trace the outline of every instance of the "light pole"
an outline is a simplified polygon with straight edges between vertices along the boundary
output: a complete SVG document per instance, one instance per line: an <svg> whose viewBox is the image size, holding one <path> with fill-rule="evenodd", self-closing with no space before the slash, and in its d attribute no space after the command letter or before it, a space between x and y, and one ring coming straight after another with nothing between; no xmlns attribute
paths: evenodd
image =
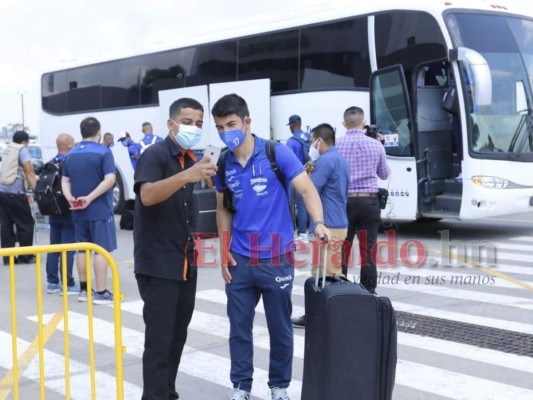
<svg viewBox="0 0 533 400"><path fill-rule="evenodd" d="M21 98L21 105L22 123L22 130L25 130L25 126L24 109L24 97L23 93L20 94Z"/></svg>

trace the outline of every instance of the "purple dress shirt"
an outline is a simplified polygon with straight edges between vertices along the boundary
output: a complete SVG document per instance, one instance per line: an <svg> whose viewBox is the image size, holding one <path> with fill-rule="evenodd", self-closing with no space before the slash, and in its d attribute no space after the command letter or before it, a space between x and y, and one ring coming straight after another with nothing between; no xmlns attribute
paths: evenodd
<svg viewBox="0 0 533 400"><path fill-rule="evenodd" d="M347 161L350 168L350 175L348 193L374 193L378 191L377 179L378 177L383 180L387 178L390 172L390 169L387 163L385 150L382 144L377 140L366 136L365 131L357 129L351 129L347 131L345 136L337 139L336 144L337 151Z"/></svg>

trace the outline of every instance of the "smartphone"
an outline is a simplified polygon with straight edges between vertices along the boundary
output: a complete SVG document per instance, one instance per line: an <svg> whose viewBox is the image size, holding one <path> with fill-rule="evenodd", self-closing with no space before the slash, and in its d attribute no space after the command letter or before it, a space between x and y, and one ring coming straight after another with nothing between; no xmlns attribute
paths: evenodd
<svg viewBox="0 0 533 400"><path fill-rule="evenodd" d="M211 159L210 163L216 164L220 155L221 151L221 148L215 146L209 145L208 145L204 151L203 155L204 157L209 156Z"/></svg>

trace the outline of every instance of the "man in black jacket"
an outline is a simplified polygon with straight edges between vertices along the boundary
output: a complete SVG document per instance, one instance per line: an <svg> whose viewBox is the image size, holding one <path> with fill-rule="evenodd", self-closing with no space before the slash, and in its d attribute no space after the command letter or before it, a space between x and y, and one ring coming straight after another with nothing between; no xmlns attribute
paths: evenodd
<svg viewBox="0 0 533 400"><path fill-rule="evenodd" d="M193 188L194 182L213 177L217 167L206 157L197 163L191 148L200 141L203 121L203 107L195 99L183 98L174 102L170 107L167 124L169 131L166 139L149 147L139 159L135 173L134 190L136 194L134 236L135 273L141 297L144 303L143 318L146 326L143 359L143 400L158 400L179 399L175 384L179 364L195 302L197 271L194 256L194 243L192 234L196 217L193 207Z"/></svg>

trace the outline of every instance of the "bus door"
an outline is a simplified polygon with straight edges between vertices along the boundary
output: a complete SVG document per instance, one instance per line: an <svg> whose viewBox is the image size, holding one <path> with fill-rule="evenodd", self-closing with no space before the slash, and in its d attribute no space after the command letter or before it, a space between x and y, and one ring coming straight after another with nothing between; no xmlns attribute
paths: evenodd
<svg viewBox="0 0 533 400"><path fill-rule="evenodd" d="M371 76L370 87L370 106L371 122L379 126L384 136L385 140L384 144L387 155L387 159L391 172L387 181L379 181L380 186L389 189L389 201L386 208L382 212L382 218L413 220L417 219L418 190L417 165L414 150L413 120L403 69L400 65L375 71Z"/></svg>
<svg viewBox="0 0 533 400"><path fill-rule="evenodd" d="M245 81L218 83L209 85L209 110L211 110L216 101L225 95L235 93L242 97L247 103L252 121L251 126L252 132L257 136L266 139L271 139L270 98L270 79L258 79ZM220 139L213 121L210 125L208 133L213 145L220 146L225 146Z"/></svg>
<svg viewBox="0 0 533 400"><path fill-rule="evenodd" d="M418 174L420 197L419 216L429 218L458 217L461 204L462 193L461 168L460 158L456 153L460 152L462 142L455 81L447 60L437 60L418 65L414 70L412 78L414 126L416 137L415 155L418 161Z"/></svg>

